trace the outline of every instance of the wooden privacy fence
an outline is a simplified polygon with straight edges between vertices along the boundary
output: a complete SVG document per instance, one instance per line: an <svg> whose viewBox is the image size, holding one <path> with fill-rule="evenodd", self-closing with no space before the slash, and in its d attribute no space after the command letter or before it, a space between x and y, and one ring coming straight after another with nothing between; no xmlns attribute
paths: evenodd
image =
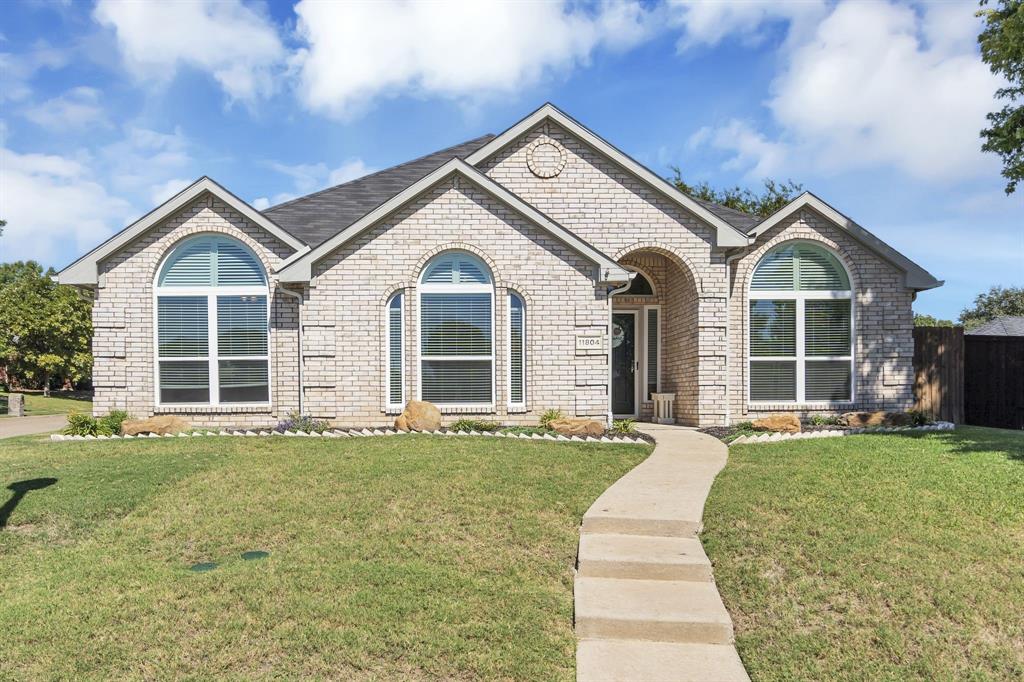
<svg viewBox="0 0 1024 682"><path fill-rule="evenodd" d="M964 355L964 421L968 424L1014 429L1024 429L1024 337L976 335L966 335Z"/></svg>
<svg viewBox="0 0 1024 682"><path fill-rule="evenodd" d="M913 332L914 344L913 362L915 373L915 409L930 415L931 419L964 423L964 336L962 328L916 327Z"/></svg>

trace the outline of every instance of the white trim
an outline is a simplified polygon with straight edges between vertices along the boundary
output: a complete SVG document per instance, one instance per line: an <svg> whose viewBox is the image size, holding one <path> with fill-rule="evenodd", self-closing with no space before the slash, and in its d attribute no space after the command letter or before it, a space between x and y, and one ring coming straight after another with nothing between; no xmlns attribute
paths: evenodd
<svg viewBox="0 0 1024 682"><path fill-rule="evenodd" d="M507 322L506 346L507 354L507 406L510 411L525 411L526 407L527 385L527 344L526 301L524 297L513 289L508 289L506 302L507 310L506 318ZM522 402L512 402L512 300L514 296L522 303L522 340L521 344L522 350L521 366L522 370Z"/></svg>
<svg viewBox="0 0 1024 682"><path fill-rule="evenodd" d="M183 209L205 192L209 192L252 223L262 228L299 253L308 252L310 247L277 225L273 221L208 177L204 176L91 251L64 268L57 276L59 283L73 285L96 285L98 281L98 263L123 247L162 221Z"/></svg>
<svg viewBox="0 0 1024 682"><path fill-rule="evenodd" d="M422 268L417 285L417 346L418 380L416 390L417 400L422 400L422 391L424 380L423 365L428 359L432 361L478 361L489 360L491 373L491 399L489 403L445 403L433 401L441 410L475 410L479 412L493 412L496 404L496 321L494 277L488 265L478 255L458 249L449 249L434 255ZM445 293L454 294L477 293L488 293L490 298L490 328L491 350L490 355L424 356L422 344L423 338L422 297L424 293ZM458 252L476 261L489 278L489 284L455 283L447 284L433 283L427 284L422 282L422 278L428 272L430 263L453 252Z"/></svg>
<svg viewBox="0 0 1024 682"><path fill-rule="evenodd" d="M530 130L546 120L550 119L603 154L629 173L666 197L684 208L716 229L716 246L721 247L747 246L751 241L744 233L726 222L690 197L680 191L669 182L630 157L548 102L467 157L466 161L475 167Z"/></svg>
<svg viewBox="0 0 1024 682"><path fill-rule="evenodd" d="M224 411L247 408L270 408L273 403L273 373L271 365L271 326L272 300L268 284L245 286L219 287L215 285L204 287L185 287L159 286L160 275L169 262L170 257L189 241L210 236L206 233L177 242L164 253L154 274L151 300L152 308L152 339L154 411L171 412L180 410L217 408ZM262 296L266 302L267 351L264 355L220 356L218 352L217 298L223 296ZM178 356L161 358L159 344L159 299L161 297L179 297L206 298L207 312L207 334L208 352L206 356ZM267 364L268 400L259 402L220 403L219 364L220 360L265 360ZM208 362L209 403L165 403L161 401L160 386L160 367L163 362L204 361ZM216 237L235 242L251 252L250 248L239 240L219 233ZM265 282L268 276L257 257Z"/></svg>
<svg viewBox="0 0 1024 682"><path fill-rule="evenodd" d="M614 319L614 315L623 314L633 315L634 321L633 328L634 330L634 365L638 364L640 355L637 351L638 342L640 338L638 319L641 310L636 308L621 308L612 310L612 322ZM640 412L640 401L641 395L639 383L637 379L638 372L634 366L633 374L634 378L633 382L634 386L634 412L630 414L626 413L613 413L613 417L617 419L622 418L627 418L634 419L638 417ZM613 405L614 398L613 395L614 387L610 385L609 393ZM609 326L609 346L611 349L612 332ZM614 369L610 368L612 380L614 382ZM614 359L614 348L610 359Z"/></svg>
<svg viewBox="0 0 1024 682"><path fill-rule="evenodd" d="M625 270L611 258L575 235L519 198L461 159L455 158L402 191L308 253L296 254L283 263L277 272L281 282L307 282L312 279L312 265L359 234L452 175L456 175L495 197L599 266L596 278L597 282L614 282L625 281L629 278Z"/></svg>
<svg viewBox="0 0 1024 682"><path fill-rule="evenodd" d="M397 413L403 411L406 401L406 388L407 378L405 345L406 347L406 327L405 316L406 312L405 289L399 289L389 296L385 305L384 324L384 352L385 362L384 381L385 413ZM400 374L401 394L399 403L391 402L391 316L391 305L395 298L399 298L400 352Z"/></svg>
<svg viewBox="0 0 1024 682"><path fill-rule="evenodd" d="M754 240L792 215L803 208L809 207L846 232L884 259L905 273L905 286L915 290L925 290L941 286L944 282L937 279L905 256L810 192L805 192L757 225L749 234Z"/></svg>

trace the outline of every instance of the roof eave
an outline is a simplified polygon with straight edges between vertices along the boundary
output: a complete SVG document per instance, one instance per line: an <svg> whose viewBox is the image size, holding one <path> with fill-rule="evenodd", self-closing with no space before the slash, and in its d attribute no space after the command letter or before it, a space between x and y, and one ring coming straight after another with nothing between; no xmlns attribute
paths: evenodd
<svg viewBox="0 0 1024 682"><path fill-rule="evenodd" d="M162 221L178 212L204 193L209 192L238 212L251 222L263 228L298 252L309 251L309 246L286 231L247 203L207 176L203 176L154 209L60 271L57 275L57 281L62 284L77 286L94 286L99 282L98 268L99 262L113 254Z"/></svg>

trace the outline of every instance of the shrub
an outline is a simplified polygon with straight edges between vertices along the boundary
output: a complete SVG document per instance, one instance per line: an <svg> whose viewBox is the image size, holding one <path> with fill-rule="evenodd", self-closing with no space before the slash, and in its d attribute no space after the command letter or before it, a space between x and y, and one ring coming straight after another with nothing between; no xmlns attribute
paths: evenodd
<svg viewBox="0 0 1024 682"><path fill-rule="evenodd" d="M811 415L808 419L808 423L813 426L818 426L839 425L839 419L837 416L827 415Z"/></svg>
<svg viewBox="0 0 1024 682"><path fill-rule="evenodd" d="M909 410L907 414L913 426L924 426L932 422L930 415L928 413L918 410Z"/></svg>
<svg viewBox="0 0 1024 682"><path fill-rule="evenodd" d="M120 410L115 410L98 420L90 415L74 412L68 414L68 425L64 430L65 434L70 435L85 436L89 435L96 436L103 435L108 436L120 433L122 422L128 418L128 414Z"/></svg>
<svg viewBox="0 0 1024 682"><path fill-rule="evenodd" d="M318 420L308 416L302 416L296 410L289 413L288 418L279 422L274 430L282 433L288 431L298 431L322 433L330 428L329 422L322 420Z"/></svg>
<svg viewBox="0 0 1024 682"><path fill-rule="evenodd" d="M561 419L564 417L563 413L557 409L549 409L544 412L540 418L540 426L546 429L551 429L551 422Z"/></svg>
<svg viewBox="0 0 1024 682"><path fill-rule="evenodd" d="M632 433L635 429L635 419L626 418L628 419L613 420L611 430L616 433L621 434L625 434Z"/></svg>
<svg viewBox="0 0 1024 682"><path fill-rule="evenodd" d="M464 418L458 420L449 426L449 430L456 431L467 431L490 432L498 430L501 426L498 422L468 418Z"/></svg>

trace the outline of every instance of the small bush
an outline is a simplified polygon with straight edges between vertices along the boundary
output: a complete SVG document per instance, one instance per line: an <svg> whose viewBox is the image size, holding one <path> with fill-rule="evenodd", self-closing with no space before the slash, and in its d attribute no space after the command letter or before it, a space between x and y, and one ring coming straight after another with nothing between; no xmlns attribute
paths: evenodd
<svg viewBox="0 0 1024 682"><path fill-rule="evenodd" d="M518 435L523 434L528 435L532 435L536 434L541 435L551 433L551 430L540 427L520 426L511 426L499 429L501 432L510 435Z"/></svg>
<svg viewBox="0 0 1024 682"><path fill-rule="evenodd" d="M458 420L449 426L449 430L456 431L469 431L488 432L497 431L500 427L499 422L467 418Z"/></svg>
<svg viewBox="0 0 1024 682"><path fill-rule="evenodd" d="M88 435L97 436L101 435L108 436L120 433L122 422L128 418L128 414L120 410L116 410L103 417L97 419L87 414L73 412L68 415L68 425L63 432L68 435L86 436Z"/></svg>
<svg viewBox="0 0 1024 682"><path fill-rule="evenodd" d="M564 417L563 413L557 409L550 409L545 411L540 418L540 426L546 429L551 429L551 422L561 419Z"/></svg>
<svg viewBox="0 0 1024 682"><path fill-rule="evenodd" d="M298 431L322 433L330 428L329 422L322 420L318 420L308 416L302 416L296 411L290 412L288 418L279 422L274 430L281 433L288 431Z"/></svg>
<svg viewBox="0 0 1024 682"><path fill-rule="evenodd" d="M632 433L635 429L635 419L626 418L628 419L613 420L611 430L616 433L621 434L627 434Z"/></svg>
<svg viewBox="0 0 1024 682"><path fill-rule="evenodd" d="M923 426L931 423L930 415L925 412L918 410L909 410L907 414L913 426Z"/></svg>
<svg viewBox="0 0 1024 682"><path fill-rule="evenodd" d="M808 419L808 423L813 426L824 426L839 425L839 419L837 416L829 415L822 415L811 415Z"/></svg>

